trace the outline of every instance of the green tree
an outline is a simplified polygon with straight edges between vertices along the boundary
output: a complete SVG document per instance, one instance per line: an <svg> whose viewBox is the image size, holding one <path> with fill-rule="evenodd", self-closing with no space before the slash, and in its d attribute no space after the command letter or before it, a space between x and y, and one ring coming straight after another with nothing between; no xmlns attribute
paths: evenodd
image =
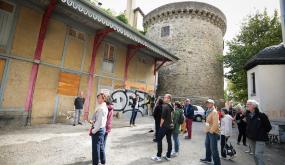
<svg viewBox="0 0 285 165"><path fill-rule="evenodd" d="M128 24L128 20L125 14L123 13L120 14L115 17L122 22L126 24Z"/></svg>
<svg viewBox="0 0 285 165"><path fill-rule="evenodd" d="M246 20L242 24L240 33L233 38L232 40L227 42L229 50L224 58L224 66L230 70L225 76L230 80L231 84L229 89L232 94L233 100L244 102L247 98L247 77L245 69L244 71L244 66L246 62L260 51L266 47L282 43L282 37L281 26L278 14L276 10L273 16L269 16L266 9L262 12L257 12L256 14L248 16Z"/></svg>

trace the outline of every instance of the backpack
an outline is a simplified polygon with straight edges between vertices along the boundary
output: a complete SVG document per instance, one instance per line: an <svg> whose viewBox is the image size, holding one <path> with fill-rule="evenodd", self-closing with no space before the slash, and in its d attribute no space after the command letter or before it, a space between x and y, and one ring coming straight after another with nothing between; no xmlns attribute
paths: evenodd
<svg viewBox="0 0 285 165"><path fill-rule="evenodd" d="M236 155L236 151L233 147L231 143L227 144L229 143L226 143L223 150L224 150L224 154L225 152L227 156L234 157L232 156Z"/></svg>
<svg viewBox="0 0 285 165"><path fill-rule="evenodd" d="M178 124L183 124L185 120L185 117L183 113L181 111L180 113L178 121Z"/></svg>

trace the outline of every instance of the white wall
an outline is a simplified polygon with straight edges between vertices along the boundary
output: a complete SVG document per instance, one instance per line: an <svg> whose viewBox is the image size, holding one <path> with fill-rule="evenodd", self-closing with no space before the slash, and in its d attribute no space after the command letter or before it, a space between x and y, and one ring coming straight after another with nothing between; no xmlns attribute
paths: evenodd
<svg viewBox="0 0 285 165"><path fill-rule="evenodd" d="M260 106L262 111L266 113L269 116L271 120L284 121L285 121L285 65L258 65L247 72L248 82L248 95L249 99L254 99L260 102ZM256 95L254 96L251 95L252 88L251 77L251 73L252 73L255 72L256 91Z"/></svg>

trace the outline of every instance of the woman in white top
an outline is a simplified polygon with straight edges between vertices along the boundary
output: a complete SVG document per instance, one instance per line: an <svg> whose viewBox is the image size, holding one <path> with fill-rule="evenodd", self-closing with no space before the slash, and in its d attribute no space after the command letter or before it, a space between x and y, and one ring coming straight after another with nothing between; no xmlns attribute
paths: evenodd
<svg viewBox="0 0 285 165"><path fill-rule="evenodd" d="M93 123L91 133L92 133L91 138L92 136L92 157L93 165L98 165L100 159L101 164L104 165L106 161L105 158L104 139L106 123L107 119L108 110L105 100L106 102L106 96L102 93L101 93L97 95L97 101L98 105L96 107L94 115L93 115L91 123L92 122Z"/></svg>
<svg viewBox="0 0 285 165"><path fill-rule="evenodd" d="M222 113L221 124L221 154L222 158L226 158L226 153L224 151L224 147L227 141L232 134L232 126L233 118L228 114L228 110L223 108L221 112Z"/></svg>

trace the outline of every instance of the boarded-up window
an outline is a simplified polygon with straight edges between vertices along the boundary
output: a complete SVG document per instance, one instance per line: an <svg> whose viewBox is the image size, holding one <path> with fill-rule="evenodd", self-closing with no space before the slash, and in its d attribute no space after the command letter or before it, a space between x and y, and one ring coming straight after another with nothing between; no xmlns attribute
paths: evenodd
<svg viewBox="0 0 285 165"><path fill-rule="evenodd" d="M14 5L9 3L5 1L0 0L0 48L2 48L6 46L9 36L11 27L12 25L13 16L14 8L15 8Z"/></svg>
<svg viewBox="0 0 285 165"><path fill-rule="evenodd" d="M114 68L114 63L115 59L114 55L115 51L114 45L113 47L111 44L105 44L104 56L103 63L103 70L104 72L108 72L112 73Z"/></svg>
<svg viewBox="0 0 285 165"><path fill-rule="evenodd" d="M78 75L69 73L61 72L59 76L58 93L58 94L70 96L76 96L78 93L80 82L80 76Z"/></svg>

